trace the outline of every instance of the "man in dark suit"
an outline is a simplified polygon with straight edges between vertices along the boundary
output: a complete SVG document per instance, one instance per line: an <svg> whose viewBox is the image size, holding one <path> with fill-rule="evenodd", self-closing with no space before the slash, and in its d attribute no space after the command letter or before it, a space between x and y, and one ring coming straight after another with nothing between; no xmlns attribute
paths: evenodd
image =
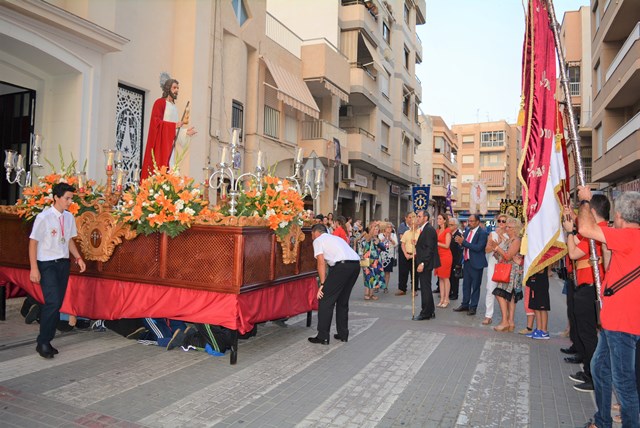
<svg viewBox="0 0 640 428"><path fill-rule="evenodd" d="M416 320L427 320L435 317L435 308L432 294L431 283L433 269L440 267L440 261L437 249L437 234L435 230L429 222L429 214L425 211L421 210L417 212L416 220L420 225L421 231L416 244L416 271L420 282L421 298L421 311Z"/></svg>
<svg viewBox="0 0 640 428"><path fill-rule="evenodd" d="M455 275L455 270L461 271L462 267L462 246L456 242L455 238L459 236L463 236L458 227L458 220L454 217L449 218L449 227L452 232L452 239L450 245L450 249L452 253L452 262L450 279L451 287L449 296L450 300L457 300L459 292L459 282L460 278Z"/></svg>
<svg viewBox="0 0 640 428"><path fill-rule="evenodd" d="M479 299L484 268L488 265L485 253L485 248L487 243L488 235L484 229L480 227L480 219L478 214L472 214L469 218L469 230L455 239L458 244L462 246L464 263L463 270L463 298L460 306L453 310L457 312L463 312L468 311L468 315L475 315Z"/></svg>

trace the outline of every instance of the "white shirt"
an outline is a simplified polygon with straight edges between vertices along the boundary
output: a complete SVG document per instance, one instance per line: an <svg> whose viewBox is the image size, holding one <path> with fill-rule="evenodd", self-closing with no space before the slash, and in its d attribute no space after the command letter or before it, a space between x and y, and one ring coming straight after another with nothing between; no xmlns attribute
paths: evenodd
<svg viewBox="0 0 640 428"><path fill-rule="evenodd" d="M166 122L172 122L176 123L179 122L179 114L177 106L173 103L166 101L166 104L163 119ZM179 132L178 137L176 141L182 147L183 147L190 142L190 137L186 134L188 126L187 125L183 125ZM170 165L175 165L175 150L171 152Z"/></svg>
<svg viewBox="0 0 640 428"><path fill-rule="evenodd" d="M37 250L37 260L42 261L47 261L65 258L69 258L69 240L77 235L76 223L72 214L67 211L61 213L53 207L49 207L36 216L30 238L38 241ZM61 241L64 236L64 242Z"/></svg>
<svg viewBox="0 0 640 428"><path fill-rule="evenodd" d="M336 262L347 260L357 261L360 259L357 253L340 237L326 233L323 233L313 241L314 257L316 258L321 254L323 255L325 260L330 266L334 266Z"/></svg>

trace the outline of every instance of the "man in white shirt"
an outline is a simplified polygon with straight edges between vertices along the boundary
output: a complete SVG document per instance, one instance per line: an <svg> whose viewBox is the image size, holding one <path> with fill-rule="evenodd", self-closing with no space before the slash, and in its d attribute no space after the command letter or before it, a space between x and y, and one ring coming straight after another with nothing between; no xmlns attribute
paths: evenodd
<svg viewBox="0 0 640 428"><path fill-rule="evenodd" d="M360 273L359 256L342 238L329 234L324 224L317 224L312 227L311 235L313 240L314 256L317 261L317 268L320 281L320 285L317 296L318 300L318 333L316 337L311 337L307 340L313 343L328 345L334 306L335 305L337 334L333 335L335 339L347 342L349 333L348 326L348 320L349 300L352 289ZM327 264L329 269L327 274Z"/></svg>
<svg viewBox="0 0 640 428"><path fill-rule="evenodd" d="M44 358L50 359L59 352L49 343L55 336L56 324L60 317L59 311L65 295L70 269L69 252L74 256L82 273L87 267L82 259L73 239L77 234L76 224L73 215L67 210L72 202L75 188L67 183L59 183L53 186L52 192L54 201L53 206L39 213L34 221L29 244L30 280L35 283L40 283L44 301L40 316L40 332L37 338L37 344L36 351Z"/></svg>

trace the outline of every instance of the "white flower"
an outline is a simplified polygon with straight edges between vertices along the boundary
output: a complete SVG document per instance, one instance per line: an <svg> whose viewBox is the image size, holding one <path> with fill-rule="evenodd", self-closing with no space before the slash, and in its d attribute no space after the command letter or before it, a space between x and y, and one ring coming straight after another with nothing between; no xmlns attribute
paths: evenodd
<svg viewBox="0 0 640 428"><path fill-rule="evenodd" d="M165 184L162 185L162 187L165 191L169 191L170 189L169 185L165 183Z"/></svg>
<svg viewBox="0 0 640 428"><path fill-rule="evenodd" d="M184 208L184 201L180 199L175 203L176 211L177 212L178 212Z"/></svg>
<svg viewBox="0 0 640 428"><path fill-rule="evenodd" d="M287 221L283 221L279 223L279 228L285 228L288 224L288 222Z"/></svg>
<svg viewBox="0 0 640 428"><path fill-rule="evenodd" d="M275 189L277 192L281 192L283 189L283 187L280 181L276 187L275 185Z"/></svg>
<svg viewBox="0 0 640 428"><path fill-rule="evenodd" d="M152 218L158 215L155 213L151 213L146 217L148 218Z"/></svg>
<svg viewBox="0 0 640 428"><path fill-rule="evenodd" d="M143 201L141 205L144 207L149 206L149 203L145 201L144 203Z"/></svg>
<svg viewBox="0 0 640 428"><path fill-rule="evenodd" d="M154 188L150 188L149 191L149 195L153 195L155 193L153 189Z"/></svg>
<svg viewBox="0 0 640 428"><path fill-rule="evenodd" d="M195 213L195 211L191 208L188 207L184 209L184 212L190 215L194 215Z"/></svg>
<svg viewBox="0 0 640 428"><path fill-rule="evenodd" d="M273 215L275 215L275 210L271 209L268 209L265 214L265 218L267 219L271 217Z"/></svg>

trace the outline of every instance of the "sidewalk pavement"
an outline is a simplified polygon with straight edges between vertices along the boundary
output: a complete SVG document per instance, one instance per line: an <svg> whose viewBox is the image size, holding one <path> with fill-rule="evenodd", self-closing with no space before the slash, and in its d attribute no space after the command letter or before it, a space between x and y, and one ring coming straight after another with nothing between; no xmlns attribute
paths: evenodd
<svg viewBox="0 0 640 428"><path fill-rule="evenodd" d="M61 351L54 359L44 360L34 351L38 325L26 325L18 312L23 299L8 300L7 321L0 322L0 422L5 427L207 427L211 426L274 427L356 427L367 426L394 427L580 427L596 412L592 394L576 392L568 376L582 367L565 363L559 349L570 344L558 334L566 328L566 309L559 280L551 278L550 340L533 340L514 333L499 333L490 328L500 322L497 305L493 326L480 325L484 317L484 287L476 317L451 311L456 302L446 309L437 309L435 321L412 321L412 295L394 296L398 276L394 274L389 294L379 293L379 301L363 301L362 279L356 284L351 298L349 343L332 340L329 346L309 344L306 337L315 336L316 313L311 329L305 326L306 314L288 320L286 329L271 322L259 325L257 336L240 343L238 365L230 366L228 357L213 357L201 352L170 351L154 346L145 346L110 332L75 331L58 334L53 344ZM519 301L516 331L525 325L523 304ZM416 298L416 316L420 298Z"/></svg>

